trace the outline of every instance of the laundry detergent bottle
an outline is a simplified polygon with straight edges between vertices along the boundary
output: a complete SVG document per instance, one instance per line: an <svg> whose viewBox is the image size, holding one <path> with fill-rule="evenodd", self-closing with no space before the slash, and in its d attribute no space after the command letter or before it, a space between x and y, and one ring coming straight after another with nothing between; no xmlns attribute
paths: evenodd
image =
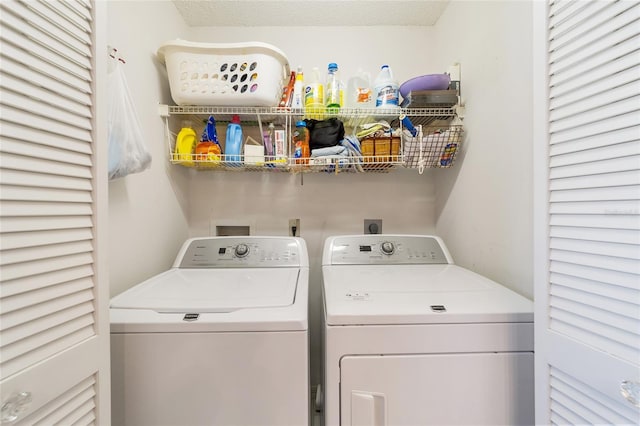
<svg viewBox="0 0 640 426"><path fill-rule="evenodd" d="M191 122L186 120L182 123L182 127L177 136L174 153L174 159L180 164L187 166L194 166L193 157L197 142L197 136Z"/></svg>
<svg viewBox="0 0 640 426"><path fill-rule="evenodd" d="M387 65L382 65L380 72L374 82L374 90L376 98L375 104L376 108L385 109L399 109L399 86L397 81L393 77L390 67Z"/></svg>
<svg viewBox="0 0 640 426"><path fill-rule="evenodd" d="M241 154L243 135L242 128L240 124L240 119L238 115L234 115L231 122L228 125L226 135L225 150L226 158L226 162L237 163L241 162Z"/></svg>

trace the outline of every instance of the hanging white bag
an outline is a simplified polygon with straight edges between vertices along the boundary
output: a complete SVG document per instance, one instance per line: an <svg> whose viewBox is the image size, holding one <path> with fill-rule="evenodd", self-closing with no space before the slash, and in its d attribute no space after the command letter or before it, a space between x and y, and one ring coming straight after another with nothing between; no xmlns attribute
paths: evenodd
<svg viewBox="0 0 640 426"><path fill-rule="evenodd" d="M150 166L152 158L145 144L140 124L129 89L121 60L113 59L114 67L108 75L108 100L109 104L108 117L108 136L109 150L108 167L109 181L129 174L141 172Z"/></svg>

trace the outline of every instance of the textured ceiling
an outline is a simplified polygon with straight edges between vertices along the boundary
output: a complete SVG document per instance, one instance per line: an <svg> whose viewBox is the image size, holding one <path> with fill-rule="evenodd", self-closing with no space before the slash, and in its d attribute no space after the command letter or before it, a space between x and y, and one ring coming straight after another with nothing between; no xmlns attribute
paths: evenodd
<svg viewBox="0 0 640 426"><path fill-rule="evenodd" d="M406 26L433 26L446 7L449 0L172 0L188 26L360 26L399 25Z"/></svg>

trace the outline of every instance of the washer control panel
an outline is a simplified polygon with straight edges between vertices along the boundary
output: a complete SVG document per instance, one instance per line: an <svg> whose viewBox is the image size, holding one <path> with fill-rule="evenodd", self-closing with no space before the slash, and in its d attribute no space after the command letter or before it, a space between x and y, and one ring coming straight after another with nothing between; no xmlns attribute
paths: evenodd
<svg viewBox="0 0 640 426"><path fill-rule="evenodd" d="M253 267L300 267L301 250L297 241L287 238L250 238L246 237L222 238L212 238L192 239L181 251L176 263L179 268L199 268L238 267L242 268Z"/></svg>
<svg viewBox="0 0 640 426"><path fill-rule="evenodd" d="M348 236L334 237L328 240L323 264L341 265L396 264L446 264L453 263L442 242L439 238L431 236L389 235L358 235L356 236ZM326 262L329 256L329 263Z"/></svg>

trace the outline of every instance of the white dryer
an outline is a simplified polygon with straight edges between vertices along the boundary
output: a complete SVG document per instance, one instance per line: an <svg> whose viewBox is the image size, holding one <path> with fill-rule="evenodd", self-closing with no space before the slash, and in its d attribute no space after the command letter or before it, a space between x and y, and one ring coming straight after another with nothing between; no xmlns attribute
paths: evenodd
<svg viewBox="0 0 640 426"><path fill-rule="evenodd" d="M534 423L533 307L531 301L488 279L454 264L442 240L432 236L384 235L331 236L325 243L323 255L324 340L325 422L326 426L347 425L529 425Z"/></svg>
<svg viewBox="0 0 640 426"><path fill-rule="evenodd" d="M212 237L191 239L184 243L172 268L114 297L111 302L112 420L113 425L251 425L296 426L309 425L308 283L308 256L304 239L289 237Z"/></svg>

